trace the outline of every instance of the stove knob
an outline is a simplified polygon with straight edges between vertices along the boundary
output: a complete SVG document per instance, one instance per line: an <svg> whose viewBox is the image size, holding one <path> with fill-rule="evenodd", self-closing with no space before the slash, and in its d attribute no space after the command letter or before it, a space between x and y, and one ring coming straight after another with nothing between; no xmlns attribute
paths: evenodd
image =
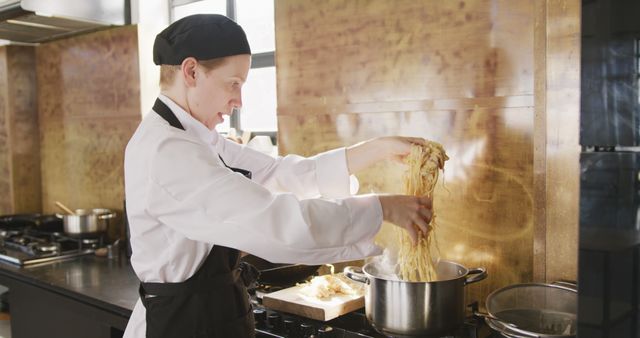
<svg viewBox="0 0 640 338"><path fill-rule="evenodd" d="M300 326L300 336L304 338L308 338L314 336L316 333L316 331L312 324L308 323L302 323Z"/></svg>
<svg viewBox="0 0 640 338"><path fill-rule="evenodd" d="M319 338L330 338L334 337L334 329L330 326L322 326L322 327L318 329L316 337Z"/></svg>
<svg viewBox="0 0 640 338"><path fill-rule="evenodd" d="M280 314L276 313L270 313L267 318L269 327L274 330L277 331L281 331L283 327L283 322L282 317Z"/></svg>
<svg viewBox="0 0 640 338"><path fill-rule="evenodd" d="M283 320L284 328L284 332L286 336L291 337L296 337L297 335L296 333L297 323L294 319L290 318L286 318Z"/></svg>
<svg viewBox="0 0 640 338"><path fill-rule="evenodd" d="M253 312L254 316L255 324L257 328L265 328L266 326L266 311L263 309L254 309Z"/></svg>

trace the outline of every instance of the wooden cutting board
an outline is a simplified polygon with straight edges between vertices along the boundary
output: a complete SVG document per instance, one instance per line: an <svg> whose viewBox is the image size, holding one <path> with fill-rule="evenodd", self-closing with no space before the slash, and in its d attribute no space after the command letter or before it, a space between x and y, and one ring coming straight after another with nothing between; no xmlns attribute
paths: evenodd
<svg viewBox="0 0 640 338"><path fill-rule="evenodd" d="M303 286L299 285L264 295L262 301L263 306L275 310L302 316L316 320L327 321L342 315L364 307L364 296L346 295L338 295L325 299L319 299L306 296L300 293Z"/></svg>

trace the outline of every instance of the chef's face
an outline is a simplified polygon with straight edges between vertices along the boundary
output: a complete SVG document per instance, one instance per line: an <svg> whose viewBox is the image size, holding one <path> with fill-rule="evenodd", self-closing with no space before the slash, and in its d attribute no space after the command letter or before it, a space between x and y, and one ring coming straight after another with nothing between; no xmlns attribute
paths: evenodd
<svg viewBox="0 0 640 338"><path fill-rule="evenodd" d="M201 65L195 66L195 82L187 91L189 108L192 115L209 129L214 129L216 125L221 124L224 120L225 116L230 117L235 107L241 108L242 104L241 91L242 86L246 80L250 66L251 57L247 54L226 57L224 62L210 69L208 69Z"/></svg>

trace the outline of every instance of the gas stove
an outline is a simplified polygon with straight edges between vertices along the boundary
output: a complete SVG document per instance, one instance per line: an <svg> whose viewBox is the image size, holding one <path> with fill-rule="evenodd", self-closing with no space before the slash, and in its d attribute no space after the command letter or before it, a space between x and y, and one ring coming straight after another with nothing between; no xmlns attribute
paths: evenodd
<svg viewBox="0 0 640 338"><path fill-rule="evenodd" d="M256 337L292 338L293 337L308 338L312 337L319 338L386 338L387 336L381 334L374 329L368 322L363 309L349 313L327 322L321 322L260 307L254 307L254 315L256 323ZM482 334L484 325L479 318L470 317L466 320L464 325L450 335L431 338L473 338L490 337L490 334Z"/></svg>
<svg viewBox="0 0 640 338"><path fill-rule="evenodd" d="M260 286L250 291L251 299L256 326L256 337L289 338L385 338L388 337L376 331L367 320L364 309L351 312L326 322L318 321L299 316L272 310L263 306L260 302L263 294L279 290L281 287ZM486 338L493 337L482 319L473 316L469 316L462 327L446 336L433 338ZM470 304L470 308L477 308L477 303Z"/></svg>
<svg viewBox="0 0 640 338"><path fill-rule="evenodd" d="M96 249L103 246L103 240L102 236L90 238L78 238L68 236L61 232L62 226L61 219L58 224L51 216L34 215L0 216L0 261L22 266L51 262L94 253ZM41 221L47 219L46 224Z"/></svg>

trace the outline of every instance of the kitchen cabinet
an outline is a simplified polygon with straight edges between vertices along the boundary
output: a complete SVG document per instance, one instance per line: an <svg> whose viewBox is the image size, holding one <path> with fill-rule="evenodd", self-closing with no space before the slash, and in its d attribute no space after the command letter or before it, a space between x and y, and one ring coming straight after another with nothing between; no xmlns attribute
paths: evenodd
<svg viewBox="0 0 640 338"><path fill-rule="evenodd" d="M103 338L118 338L122 336L138 296L137 292L138 280L127 260L113 260L92 256L84 257L38 266L22 268L5 264L0 264L0 284L9 287L9 296L12 338L49 337L84 338L88 337Z"/></svg>

